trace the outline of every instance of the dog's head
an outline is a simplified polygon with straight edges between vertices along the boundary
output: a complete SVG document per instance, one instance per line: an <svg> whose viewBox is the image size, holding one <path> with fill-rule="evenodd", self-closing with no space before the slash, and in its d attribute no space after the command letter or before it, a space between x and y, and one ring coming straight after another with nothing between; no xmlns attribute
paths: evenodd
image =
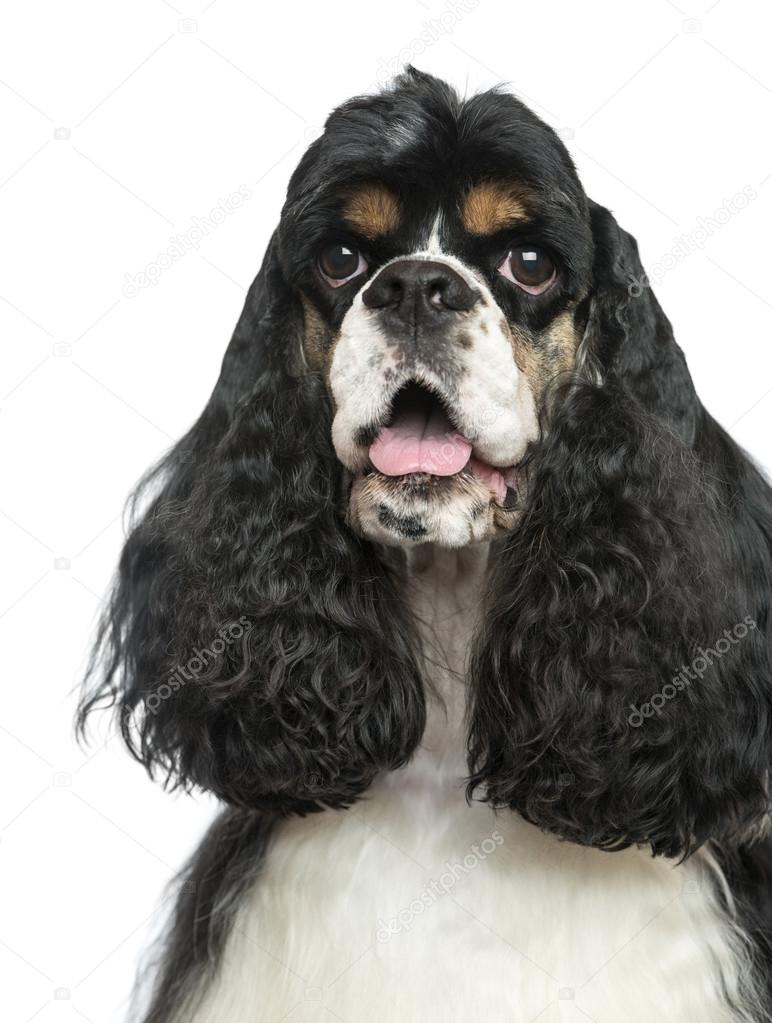
<svg viewBox="0 0 772 1023"><path fill-rule="evenodd" d="M470 785L482 796L574 841L610 848L648 842L656 852L681 853L710 838L744 837L766 814L772 708L769 653L772 518L767 483L701 406L667 320L647 287L634 240L583 192L568 154L555 134L513 97L494 91L463 100L438 80L411 70L384 93L351 101L334 112L292 176L283 213L224 360L221 376L203 415L151 477L157 493L128 538L93 664L97 679L81 714L105 699L119 703L124 736L137 757L175 782L201 786L238 805L280 813L348 806L380 772L404 765L418 744L426 721L420 655L413 625L381 547L432 542L452 546L494 540L494 571L470 670Z"/></svg>
<svg viewBox="0 0 772 1023"><path fill-rule="evenodd" d="M539 420L554 381L571 372L582 357L581 343L592 276L593 243L588 203L564 146L550 129L510 96L491 92L462 103L442 84L414 74L387 94L352 101L336 111L292 178L279 232L278 258L303 310L302 351L306 365L323 379L332 410L332 440L349 488L347 499L350 524L365 537L390 544L436 542L455 547L509 531L517 518L518 468L530 443L539 435Z"/></svg>

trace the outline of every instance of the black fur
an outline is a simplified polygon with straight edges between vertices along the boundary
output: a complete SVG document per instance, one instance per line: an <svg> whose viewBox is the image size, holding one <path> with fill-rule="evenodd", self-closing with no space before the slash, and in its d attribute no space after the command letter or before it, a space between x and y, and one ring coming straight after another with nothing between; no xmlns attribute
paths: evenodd
<svg viewBox="0 0 772 1023"><path fill-rule="evenodd" d="M277 268L274 242L235 331L210 406L148 482L161 481L161 489L128 539L94 664L105 665L102 686L85 701L82 720L95 703L106 698L120 701L122 731L132 753L152 771L158 768L170 784L208 788L226 802L282 814L349 805L378 773L404 764L422 734L425 707L404 613L388 576L371 549L345 529L337 512L338 469L329 443L330 415L320 380L293 373L298 334L291 298ZM244 637L208 659L203 671L163 699L163 684L198 651L210 652L222 627L242 619L248 623Z"/></svg>
<svg viewBox="0 0 772 1023"><path fill-rule="evenodd" d="M650 291L632 299L626 283L643 275L634 242L616 228L607 212L596 207L593 218L598 256L586 338L589 359L602 368L604 384L573 384L552 400L554 415L542 443L531 453L527 502L522 523L512 534L499 561L489 609L472 668L473 706L470 742L473 787L484 786L485 798L518 810L535 823L573 841L606 848L649 843L654 852L682 856L709 839L743 840L766 813L772 703L769 600L772 589L772 521L769 487L745 455L700 406L669 325ZM747 635L638 728L630 726L631 706L648 703L706 648L748 617Z"/></svg>
<svg viewBox="0 0 772 1023"><path fill-rule="evenodd" d="M262 865L273 825L264 815L228 809L213 823L196 852L175 883L178 891L168 939L161 943L159 961L146 964L152 979L151 998L143 1015L144 1023L164 1023L184 1005L194 1005L215 972L242 897L246 897Z"/></svg>
<svg viewBox="0 0 772 1023"><path fill-rule="evenodd" d="M641 843L657 853L683 857L707 841L724 846L736 888L746 896L763 874L751 870L749 846L767 812L772 724L769 599L772 580L772 509L769 486L753 464L701 406L667 320L649 289L634 298L629 285L644 278L635 243L604 208L588 201L558 138L519 102L496 91L462 102L446 85L413 71L380 96L355 99L336 111L293 175L281 221L231 341L217 386L200 420L145 482L154 495L129 536L96 650L79 723L100 703L117 703L124 736L134 756L172 785L206 788L237 808L213 832L193 869L196 895L183 898L150 1023L168 1020L183 980L215 959L224 939L214 903L233 906L244 879L238 866L213 888L208 881L242 847L258 858L275 817L352 804L379 773L404 765L421 739L425 717L416 638L390 573L370 545L348 530L340 513L341 472L330 442L331 412L323 381L302 364L299 289L312 295L334 329L352 292L322 293L307 267L338 201L330 184L373 177L399 184L408 204L442 200L456 183L505 167L540 187L549 213L540 229L561 256L561 283L536 304L503 289L496 293L511 319L537 331L574 295L584 340L579 376L553 389L543 411L543 439L529 452L522 520L502 546L470 672L470 793L516 811L562 838L610 850ZM637 727L630 723L631 708L647 703L730 628L747 621L747 635ZM245 632L214 654L210 648L222 628L243 619ZM198 651L204 666L174 688L168 680ZM389 140L388 126L398 120L414 139L401 150ZM471 243L462 254L482 268L486 258ZM393 255L387 240L372 256L374 266Z"/></svg>

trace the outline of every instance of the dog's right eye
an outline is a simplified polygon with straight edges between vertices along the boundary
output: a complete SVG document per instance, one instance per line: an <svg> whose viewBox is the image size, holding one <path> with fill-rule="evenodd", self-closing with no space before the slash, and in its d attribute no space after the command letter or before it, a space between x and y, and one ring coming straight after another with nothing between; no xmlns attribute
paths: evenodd
<svg viewBox="0 0 772 1023"><path fill-rule="evenodd" d="M497 269L505 277L530 294L538 295L547 290L556 278L556 268L551 256L543 248L532 245L518 245L510 250L504 260Z"/></svg>
<svg viewBox="0 0 772 1023"><path fill-rule="evenodd" d="M321 251L318 258L318 264L320 272L330 286L338 287L367 270L367 264L358 249L345 243L336 242L326 245Z"/></svg>

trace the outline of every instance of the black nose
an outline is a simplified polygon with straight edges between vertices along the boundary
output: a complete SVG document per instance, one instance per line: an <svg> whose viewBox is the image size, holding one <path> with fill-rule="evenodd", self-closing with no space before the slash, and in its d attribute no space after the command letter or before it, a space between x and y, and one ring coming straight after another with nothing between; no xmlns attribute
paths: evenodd
<svg viewBox="0 0 772 1023"><path fill-rule="evenodd" d="M370 309L378 309L388 312L410 326L439 322L443 314L450 312L469 311L480 298L480 292L468 285L460 275L448 265L438 261L413 259L401 259L389 265L378 274L362 295L363 304Z"/></svg>

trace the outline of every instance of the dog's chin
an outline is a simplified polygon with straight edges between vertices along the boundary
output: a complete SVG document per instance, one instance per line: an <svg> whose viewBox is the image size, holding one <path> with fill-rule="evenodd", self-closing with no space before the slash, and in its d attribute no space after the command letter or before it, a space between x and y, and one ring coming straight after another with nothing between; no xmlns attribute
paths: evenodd
<svg viewBox="0 0 772 1023"><path fill-rule="evenodd" d="M516 524L519 514L516 508L504 507L496 501L488 486L469 472L461 472L451 476L436 476L421 472L400 476L387 476L371 470L352 478L348 503L348 521L353 530L368 540L391 546L407 546L432 543L447 547L460 547L493 539L511 530Z"/></svg>

